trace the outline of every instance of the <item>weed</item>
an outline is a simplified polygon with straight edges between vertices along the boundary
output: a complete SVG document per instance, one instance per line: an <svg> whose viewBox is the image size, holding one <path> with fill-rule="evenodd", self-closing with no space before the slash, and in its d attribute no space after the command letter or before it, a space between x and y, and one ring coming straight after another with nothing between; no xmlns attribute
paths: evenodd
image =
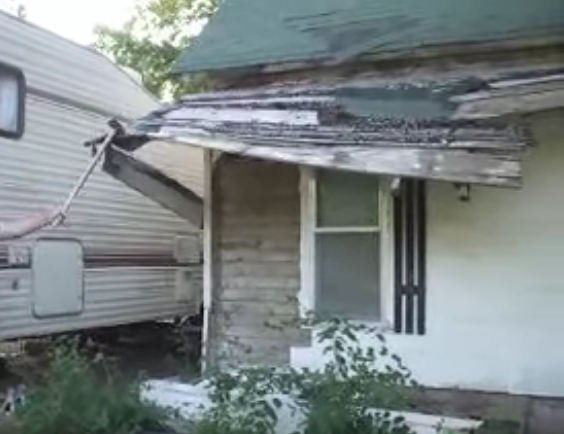
<svg viewBox="0 0 564 434"><path fill-rule="evenodd" d="M211 376L209 389L213 405L196 425L196 434L274 434L279 421L279 415L284 408L301 421L295 428L295 434L410 434L411 432L402 417L393 416L388 410L407 407L410 392L416 384L398 356L390 353L383 337L374 328L338 319L332 319L320 324L321 328L318 338L329 361L322 371L264 368L245 368L221 373ZM358 338L359 334L370 335L380 344L377 348L361 345Z"/></svg>
<svg viewBox="0 0 564 434"><path fill-rule="evenodd" d="M144 430L158 431L164 429L164 422L170 414L151 404L142 401L138 392L138 385L123 381L116 375L112 375L106 365L101 361L104 368L101 376L93 364L78 349L78 345L65 343L56 348L46 377L41 381L28 387L25 404L15 412L15 423L20 433L29 434L138 434Z"/></svg>

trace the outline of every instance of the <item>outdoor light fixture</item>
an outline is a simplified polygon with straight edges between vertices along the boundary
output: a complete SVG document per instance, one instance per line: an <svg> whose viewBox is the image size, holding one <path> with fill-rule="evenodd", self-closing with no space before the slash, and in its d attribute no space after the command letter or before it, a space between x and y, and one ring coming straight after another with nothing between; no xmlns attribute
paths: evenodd
<svg viewBox="0 0 564 434"><path fill-rule="evenodd" d="M464 202L468 202L470 199L470 192L471 188L469 184L464 184L456 183L454 185L458 192L458 197L460 201Z"/></svg>
<svg viewBox="0 0 564 434"><path fill-rule="evenodd" d="M400 177L396 177L392 179L391 188L391 192L392 196L398 196L399 192L400 192L401 188L402 179Z"/></svg>

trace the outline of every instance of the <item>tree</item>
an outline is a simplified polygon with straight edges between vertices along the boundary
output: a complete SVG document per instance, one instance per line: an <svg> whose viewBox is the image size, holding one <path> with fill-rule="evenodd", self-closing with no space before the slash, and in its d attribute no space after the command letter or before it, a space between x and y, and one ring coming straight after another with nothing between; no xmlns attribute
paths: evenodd
<svg viewBox="0 0 564 434"><path fill-rule="evenodd" d="M96 47L122 66L134 69L142 75L144 85L152 92L161 97L177 97L183 94L202 90L209 86L205 76L186 78L171 75L171 68L183 49L187 47L217 8L219 0L137 0L134 14L120 30L104 26L98 26L95 31L97 36Z"/></svg>

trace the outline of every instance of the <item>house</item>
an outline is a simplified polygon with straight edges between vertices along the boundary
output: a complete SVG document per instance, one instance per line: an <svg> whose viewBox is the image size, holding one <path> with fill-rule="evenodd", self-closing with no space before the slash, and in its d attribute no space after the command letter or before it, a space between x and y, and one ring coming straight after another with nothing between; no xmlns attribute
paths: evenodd
<svg viewBox="0 0 564 434"><path fill-rule="evenodd" d="M176 195L173 209L166 209L97 169L74 202L64 226L40 231L29 237L0 243L0 339L18 338L171 318L199 312L201 284L200 226L183 218L183 200ZM85 138L105 130L108 117L119 119L126 123L157 107L159 103L132 76L92 49L76 44L13 16L0 12L0 178L0 220L15 220L42 209L61 205L92 159L82 144ZM171 153L165 145L155 144L140 150L137 156L141 161L149 161L168 175L164 179L181 192L185 184L198 195L203 193L203 156L201 151L186 147ZM166 194L161 194L160 202L166 202Z"/></svg>
<svg viewBox="0 0 564 434"><path fill-rule="evenodd" d="M226 0L198 39L177 61L178 74L206 73L219 84L216 92L186 97L137 121L129 142L125 137L111 152L125 153L145 142L161 140L203 148L207 151L204 199L204 258L205 354L210 365L230 361L322 367L324 357L311 338L316 329L303 329L294 319L310 311L340 315L359 321L381 324L391 346L429 389L431 402L466 414L528 419L530 432L560 432L564 422L564 354L559 343L564 321L563 251L562 247L564 164L564 9L560 0L516 1L376 0L324 1Z"/></svg>

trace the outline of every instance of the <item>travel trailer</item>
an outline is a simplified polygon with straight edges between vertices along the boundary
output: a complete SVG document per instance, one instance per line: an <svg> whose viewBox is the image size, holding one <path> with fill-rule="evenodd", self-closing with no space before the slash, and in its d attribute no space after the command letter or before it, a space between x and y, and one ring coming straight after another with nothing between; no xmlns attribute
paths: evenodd
<svg viewBox="0 0 564 434"><path fill-rule="evenodd" d="M171 318L198 313L201 283L200 227L182 217L182 199L175 200L176 210L169 210L113 178L98 168L88 180L80 194L73 202L69 215L61 227L44 229L28 237L0 244L0 340ZM0 168L0 221L15 219L48 207L60 206L85 170L92 158L82 144L84 139L105 130L107 119L114 118L125 123L157 107L158 103L139 83L135 77L92 49L71 42L13 16L0 12ZM179 192L187 185L194 192L201 191L203 158L200 151L156 147L136 153L140 161L148 161L164 173L163 196L171 185Z"/></svg>

